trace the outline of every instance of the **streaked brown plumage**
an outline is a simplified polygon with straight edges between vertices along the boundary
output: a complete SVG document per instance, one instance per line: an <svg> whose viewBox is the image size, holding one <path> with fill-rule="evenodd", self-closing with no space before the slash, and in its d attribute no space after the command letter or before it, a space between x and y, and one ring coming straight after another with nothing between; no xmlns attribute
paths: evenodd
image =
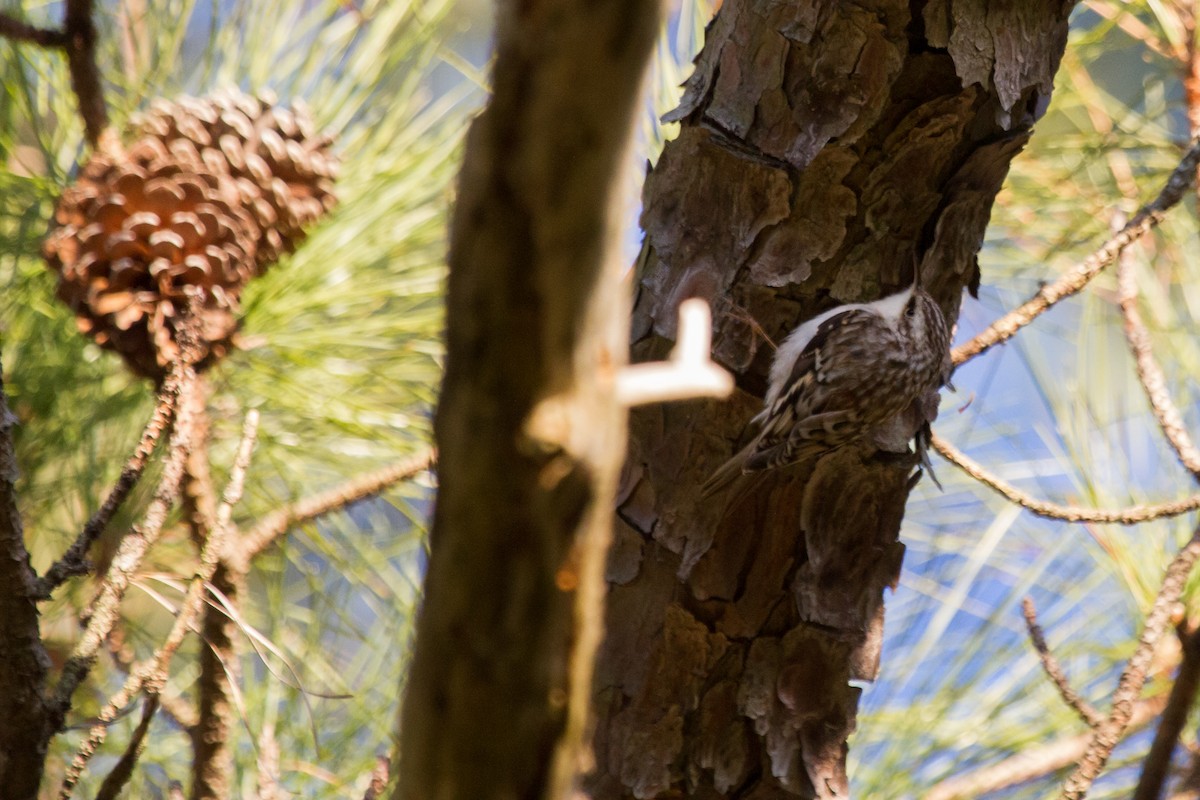
<svg viewBox="0 0 1200 800"><path fill-rule="evenodd" d="M858 440L878 425L908 407L914 399L947 383L951 372L950 335L941 311L927 293L915 286L872 303L841 305L801 325L781 345L775 355L763 410L750 421L758 429L750 443L715 472L701 488L705 497L728 486L740 475L802 462Z"/></svg>

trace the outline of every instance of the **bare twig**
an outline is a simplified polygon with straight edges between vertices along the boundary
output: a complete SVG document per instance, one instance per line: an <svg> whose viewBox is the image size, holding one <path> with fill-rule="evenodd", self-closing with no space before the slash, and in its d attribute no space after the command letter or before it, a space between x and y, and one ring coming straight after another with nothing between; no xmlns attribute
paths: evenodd
<svg viewBox="0 0 1200 800"><path fill-rule="evenodd" d="M934 432L931 438L931 444L936 451L969 475L1014 502L1039 516L1071 522L1110 523L1129 525L1138 524L1161 518L1178 516L1200 508L1200 495L1193 495L1181 500L1152 505L1138 505L1117 509L1097 509L1056 504L1038 499L992 473Z"/></svg>
<svg viewBox="0 0 1200 800"><path fill-rule="evenodd" d="M1195 178L1197 167L1200 162L1200 139L1195 139L1155 200L1141 208L1129 222L1083 262L1055 281L1044 285L1034 297L1016 309L1001 317L972 339L953 349L953 360L956 365L963 363L1010 338L1023 327L1061 300L1078 292L1098 273L1113 262L1122 249L1143 236L1160 222L1168 210L1179 202Z"/></svg>
<svg viewBox="0 0 1200 800"><path fill-rule="evenodd" d="M704 397L726 398L732 391L734 384L732 376L724 369L711 360L711 312L707 302L696 297L683 301L679 308L677 342L668 361L636 364L625 367L617 373L616 388L618 402L626 407Z"/></svg>
<svg viewBox="0 0 1200 800"><path fill-rule="evenodd" d="M227 557L234 566L245 569L249 562L293 526L341 509L365 498L377 494L393 485L412 478L433 466L436 461L436 451L430 448L414 456L380 470L353 478L338 486L287 506L264 517L233 546Z"/></svg>
<svg viewBox="0 0 1200 800"><path fill-rule="evenodd" d="M195 384L195 372L188 364L180 366L180 401L169 444L169 451L157 489L140 525L133 528L123 539L97 594L87 626L66 665L54 691L51 710L53 730L60 730L74 692L89 672L103 643L116 622L119 604L135 571L160 534L168 512L177 497L184 464L192 444L192 422L189 405L185 398Z"/></svg>
<svg viewBox="0 0 1200 800"><path fill-rule="evenodd" d="M0 37L12 40L30 43L47 48L59 48L65 45L66 37L63 31L59 30L39 28L14 18L7 14L0 13Z"/></svg>
<svg viewBox="0 0 1200 800"><path fill-rule="evenodd" d="M1124 331L1135 360L1138 375L1159 425L1182 465L1200 481L1200 453L1184 426L1181 414L1169 395L1164 374L1153 352L1151 338L1141 318L1137 305L1137 288L1133 267L1128 258L1122 257L1118 260L1117 277L1119 304L1124 317Z"/></svg>
<svg viewBox="0 0 1200 800"><path fill-rule="evenodd" d="M1178 632L1182 653L1181 664L1169 694L1167 705L1160 719L1151 748L1143 761L1142 770L1133 800L1158 800L1166 783L1175 749L1200 688L1200 631L1191 631L1180 628Z"/></svg>
<svg viewBox="0 0 1200 800"><path fill-rule="evenodd" d="M116 765L105 778L96 795L96 800L116 800L132 775L133 769L145 746L145 738L160 701L159 696L151 696L146 699L141 720L133 733L124 753Z"/></svg>
<svg viewBox="0 0 1200 800"><path fill-rule="evenodd" d="M170 661L198 616L209 581L219 562L223 547L232 526L232 508L240 500L246 472L257 431L258 413L252 410L247 416L243 436L217 516L217 522L201 554L200 560L172 627L163 643L151 658L133 667L125 683L107 702L97 717L97 723L88 732L64 778L60 798L69 797L85 766L106 737L108 725L142 688L150 695L159 694L167 680ZM185 399L181 404L181 416L191 412Z"/></svg>
<svg viewBox="0 0 1200 800"><path fill-rule="evenodd" d="M138 445L126 462L116 483L101 506L88 521L76 539L60 559L56 561L38 581L38 599L49 599L53 591L70 577L87 573L92 568L86 557L89 550L140 479L148 461L163 433L174 420L180 395L180 370L174 366L168 374L159 393L156 407L141 436Z"/></svg>
<svg viewBox="0 0 1200 800"><path fill-rule="evenodd" d="M957 775L937 784L924 796L923 800L969 800L1051 774L1074 764L1084 754L1091 739L1090 732L1035 745L993 764L968 773ZM1137 702L1134 706L1128 729L1132 731L1145 727L1159 715L1166 704L1166 696L1160 696Z"/></svg>
<svg viewBox="0 0 1200 800"><path fill-rule="evenodd" d="M65 46L73 89L79 102L80 114L84 122L87 140L94 149L101 149L110 135L108 131L108 117L96 55L97 32L93 18L93 0L66 0L66 9L64 25Z"/></svg>
<svg viewBox="0 0 1200 800"><path fill-rule="evenodd" d="M1044 633L1037 620L1036 609L1032 598L1025 597L1022 604L1023 614L1031 641L1039 656L1044 670L1058 690L1064 702L1078 713L1083 721L1090 727L1096 727L1104 718L1096 709L1074 691L1060 665L1050 650L1045 639Z"/></svg>
<svg viewBox="0 0 1200 800"><path fill-rule="evenodd" d="M157 696L162 712L173 720L180 727L189 732L197 723L197 712L189 705L184 697L177 695L169 695L163 692ZM117 668L128 677L135 665L132 649L125 646L123 629L118 625L106 641L106 646Z"/></svg>
<svg viewBox="0 0 1200 800"><path fill-rule="evenodd" d="M1200 554L1200 527L1197 527L1188 543L1179 551L1166 570L1163 582L1146 620L1138 645L1123 672L1113 696L1112 708L1108 716L1095 728L1088 746L1077 767L1065 784L1061 796L1065 800L1081 800L1103 768L1117 743L1122 737L1130 722L1135 701L1140 693L1153 658L1155 647L1161 636L1181 595L1187 578Z"/></svg>

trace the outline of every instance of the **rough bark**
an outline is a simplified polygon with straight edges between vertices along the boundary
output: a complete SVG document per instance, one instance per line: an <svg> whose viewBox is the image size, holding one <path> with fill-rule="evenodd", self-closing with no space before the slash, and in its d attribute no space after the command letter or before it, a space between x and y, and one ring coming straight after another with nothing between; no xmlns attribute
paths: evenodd
<svg viewBox="0 0 1200 800"><path fill-rule="evenodd" d="M0 377L0 641L5 645L0 650L0 748L0 800L34 800L37 796L51 731L44 691L50 661L40 637L36 600L37 581L25 546L22 521L18 510L15 489L18 471L12 436L17 419L8 407Z"/></svg>
<svg viewBox="0 0 1200 800"><path fill-rule="evenodd" d="M399 799L563 798L586 758L584 740L595 646L599 639L605 549L612 529L612 503L626 439L625 414L614 398L614 374L627 357L628 286L621 281L619 210L613 202L643 73L660 17L659 3L645 0L512 0L499 5L493 99L469 135L451 234L446 371L435 427L439 457L439 489L431 539L431 557L403 717Z"/></svg>
<svg viewBox="0 0 1200 800"><path fill-rule="evenodd" d="M874 680L879 669L886 588L896 584L905 548L897 536L916 461L904 442L930 414L928 401L860 447L845 448L808 467L769 475L733 507L699 499L698 486L734 450L741 427L758 408L772 351L761 333L777 341L800 321L839 303L870 300L908 284L919 261L923 283L955 319L962 290L979 286L977 254L996 192L1048 100L1065 41L1070 2L961 0L768 2L727 0L712 24L680 109L681 133L666 149L645 186L643 224L651 250L633 315L633 361L658 358L672 346L676 305L690 295L711 299L716 317L715 357L737 372L742 393L731 402L635 411L608 578L607 636L597 667L596 800L629 797L847 797L846 740L855 727L859 690L849 682Z"/></svg>

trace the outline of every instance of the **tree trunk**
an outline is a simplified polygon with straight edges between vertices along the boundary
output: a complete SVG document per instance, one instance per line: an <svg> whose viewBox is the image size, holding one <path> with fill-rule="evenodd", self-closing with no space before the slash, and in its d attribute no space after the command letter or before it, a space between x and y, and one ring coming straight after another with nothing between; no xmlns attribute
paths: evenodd
<svg viewBox="0 0 1200 800"><path fill-rule="evenodd" d="M607 636L597 666L596 800L627 797L847 797L846 738L854 730L859 690L849 684L877 676L883 628L883 590L897 582L904 549L897 536L916 461L905 442L930 415L926 401L863 445L844 448L812 465L770 475L732 507L698 497L700 483L735 450L739 430L760 405L772 348L797 323L839 303L871 300L908 284L919 261L922 282L953 320L963 288L978 287L977 254L996 192L1048 100L1066 38L1070 2L957 0L782 2L727 0L712 25L680 109L681 133L667 147L645 186L643 223L650 252L633 315L633 360L659 359L672 345L676 306L689 295L711 299L716 317L715 357L737 371L742 392L734 402L635 411L608 576Z"/></svg>
<svg viewBox="0 0 1200 800"><path fill-rule="evenodd" d="M621 208L615 203L643 73L660 19L659 3L645 0L519 0L499 4L493 99L469 135L451 236L446 372L436 420L440 484L431 539L431 558L403 717L399 799L563 798L586 759L584 739L595 649L600 637L604 558L612 527L612 500L626 440L625 411L615 402L615 374L627 355L628 286L620 277Z"/></svg>

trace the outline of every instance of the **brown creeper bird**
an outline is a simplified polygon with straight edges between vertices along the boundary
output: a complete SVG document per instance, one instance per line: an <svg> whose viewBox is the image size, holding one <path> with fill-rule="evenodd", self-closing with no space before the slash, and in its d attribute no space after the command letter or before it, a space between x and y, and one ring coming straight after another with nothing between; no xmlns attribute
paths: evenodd
<svg viewBox="0 0 1200 800"><path fill-rule="evenodd" d="M951 371L950 336L943 314L930 295L915 285L874 302L841 305L803 323L785 339L775 354L762 410L749 423L758 429L751 442L712 474L702 487L703 497L713 494L729 485L740 475L805 461L859 440L879 424L906 409L913 400L948 383Z"/></svg>

